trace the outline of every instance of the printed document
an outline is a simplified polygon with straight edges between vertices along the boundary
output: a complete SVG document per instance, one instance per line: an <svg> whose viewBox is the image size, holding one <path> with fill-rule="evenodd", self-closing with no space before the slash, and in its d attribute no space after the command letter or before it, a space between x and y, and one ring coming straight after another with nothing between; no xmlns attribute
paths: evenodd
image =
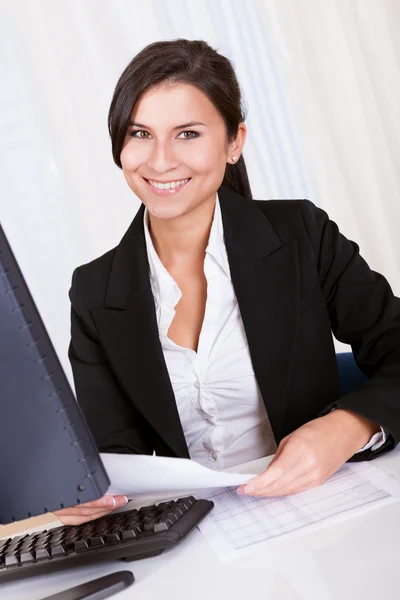
<svg viewBox="0 0 400 600"><path fill-rule="evenodd" d="M400 496L400 483L381 470L366 462L347 464L320 486L294 495L282 497L261 498L239 495L235 489L220 489L200 495L211 500L216 505L206 518L199 524L199 528L220 559L224 562L262 549L283 538L296 535L317 529L326 524L331 524L399 500Z"/></svg>

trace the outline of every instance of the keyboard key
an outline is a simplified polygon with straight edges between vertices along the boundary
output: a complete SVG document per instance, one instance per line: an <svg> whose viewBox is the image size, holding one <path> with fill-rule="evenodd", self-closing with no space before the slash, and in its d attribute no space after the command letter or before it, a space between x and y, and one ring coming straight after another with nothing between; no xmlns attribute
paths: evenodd
<svg viewBox="0 0 400 600"><path fill-rule="evenodd" d="M7 552L12 552L16 549L19 548L22 544L22 539L16 540L13 539L9 545L7 549Z"/></svg>
<svg viewBox="0 0 400 600"><path fill-rule="evenodd" d="M76 540L74 543L74 549L76 552L88 549L89 546L88 545L87 540Z"/></svg>
<svg viewBox="0 0 400 600"><path fill-rule="evenodd" d="M62 555L67 553L68 548L66 545L62 544L60 545L51 546L51 552L52 556L57 556Z"/></svg>
<svg viewBox="0 0 400 600"><path fill-rule="evenodd" d="M77 526L70 526L72 527L68 527L66 533L66 538L72 539L73 538L78 536L79 534L79 527Z"/></svg>
<svg viewBox="0 0 400 600"><path fill-rule="evenodd" d="M23 535L17 536L15 536L12 538L11 539L11 544L17 544L21 542L21 541L27 537L27 534Z"/></svg>
<svg viewBox="0 0 400 600"><path fill-rule="evenodd" d="M6 555L5 560L5 566L7 567L20 564L19 563L19 554L18 553L14 554Z"/></svg>
<svg viewBox="0 0 400 600"><path fill-rule="evenodd" d="M178 521L179 517L179 516L174 513L168 515L166 521L170 523L170 525L172 525Z"/></svg>
<svg viewBox="0 0 400 600"><path fill-rule="evenodd" d="M82 529L79 534L82 537L90 537L94 529L94 525L92 524L88 524L90 525L85 525Z"/></svg>
<svg viewBox="0 0 400 600"><path fill-rule="evenodd" d="M171 526L172 525L168 522L164 521L161 521L154 524L154 531L155 533L159 533L165 531L167 531Z"/></svg>
<svg viewBox="0 0 400 600"><path fill-rule="evenodd" d="M105 539L106 543L113 543L118 542L122 539L122 535L116 532L112 533L109 533L105 535Z"/></svg>
<svg viewBox="0 0 400 600"><path fill-rule="evenodd" d="M93 537L89 539L89 545L91 548L94 547L99 547L104 546L105 542L103 538L104 537L98 536L97 537Z"/></svg>
<svg viewBox="0 0 400 600"><path fill-rule="evenodd" d="M50 533L46 531L41 533L37 536L36 544L40 544L48 541L50 537Z"/></svg>
<svg viewBox="0 0 400 600"><path fill-rule="evenodd" d="M25 563L32 562L36 557L36 553L33 551L24 551L26 552L21 552L20 557L20 559L21 563Z"/></svg>
<svg viewBox="0 0 400 600"><path fill-rule="evenodd" d="M183 506L184 508L189 509L196 501L196 499L192 496L191 496L187 498L182 498L177 500L177 505L178 503L181 508Z"/></svg>
<svg viewBox="0 0 400 600"><path fill-rule="evenodd" d="M147 516L148 514L154 512L152 511L156 511L156 505L150 505L152 506L145 507L141 512L141 513L143 516Z"/></svg>
<svg viewBox="0 0 400 600"><path fill-rule="evenodd" d="M140 531L139 527L135 526L133 528L122 531L122 539L124 540L128 540L136 538L140 532Z"/></svg>
<svg viewBox="0 0 400 600"><path fill-rule="evenodd" d="M143 522L143 530L146 531L153 531L154 529L154 519L150 518L145 518Z"/></svg>
<svg viewBox="0 0 400 600"><path fill-rule="evenodd" d="M50 549L46 547L47 548L41 548L36 548L36 560L41 560L48 559L51 555Z"/></svg>
<svg viewBox="0 0 400 600"><path fill-rule="evenodd" d="M166 510L164 509L168 509L175 503L171 502L163 502L158 505L158 509L161 511ZM183 500L182 498L181 500ZM179 500L178 501L179 503Z"/></svg>
<svg viewBox="0 0 400 600"><path fill-rule="evenodd" d="M100 536L108 531L108 527L104 524L101 525L95 529L94 533L96 536Z"/></svg>
<svg viewBox="0 0 400 600"><path fill-rule="evenodd" d="M29 545L22 545L19 551L21 555L26 552L30 552L34 548L32 544L27 544Z"/></svg>

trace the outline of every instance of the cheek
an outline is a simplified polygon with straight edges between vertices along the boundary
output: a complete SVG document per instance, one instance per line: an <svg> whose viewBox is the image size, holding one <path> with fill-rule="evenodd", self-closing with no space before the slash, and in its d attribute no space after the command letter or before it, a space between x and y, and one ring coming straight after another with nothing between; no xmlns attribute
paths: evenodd
<svg viewBox="0 0 400 600"><path fill-rule="evenodd" d="M143 162L143 153L134 150L127 144L123 149L120 156L121 163L124 171L133 171L137 169Z"/></svg>
<svg viewBox="0 0 400 600"><path fill-rule="evenodd" d="M203 149L199 149L190 156L187 154L183 162L195 172L201 174L206 174L214 171L219 167L223 168L226 162L226 157L224 153L214 148L205 148Z"/></svg>

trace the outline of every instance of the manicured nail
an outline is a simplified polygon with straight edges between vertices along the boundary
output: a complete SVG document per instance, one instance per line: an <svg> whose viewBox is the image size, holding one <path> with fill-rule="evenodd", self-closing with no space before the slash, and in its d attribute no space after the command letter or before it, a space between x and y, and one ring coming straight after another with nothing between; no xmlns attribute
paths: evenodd
<svg viewBox="0 0 400 600"><path fill-rule="evenodd" d="M127 504L129 500L128 500L127 496L123 495L120 499L120 503L121 505L125 505Z"/></svg>
<svg viewBox="0 0 400 600"><path fill-rule="evenodd" d="M105 496L104 501L105 506L114 507L116 506L116 501L114 497L112 496Z"/></svg>
<svg viewBox="0 0 400 600"><path fill-rule="evenodd" d="M250 484L249 484L245 486L244 491L246 494L250 494L254 492L255 490L254 486Z"/></svg>

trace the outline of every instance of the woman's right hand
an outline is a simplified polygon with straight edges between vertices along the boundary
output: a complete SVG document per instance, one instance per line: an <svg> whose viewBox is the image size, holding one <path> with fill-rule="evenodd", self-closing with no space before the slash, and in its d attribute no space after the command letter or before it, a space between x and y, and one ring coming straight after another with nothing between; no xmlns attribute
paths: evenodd
<svg viewBox="0 0 400 600"><path fill-rule="evenodd" d="M102 498L65 509L54 511L54 513L61 522L65 525L79 525L86 522L91 521L106 515L118 508L126 505L128 501L127 497L122 495L104 495Z"/></svg>

